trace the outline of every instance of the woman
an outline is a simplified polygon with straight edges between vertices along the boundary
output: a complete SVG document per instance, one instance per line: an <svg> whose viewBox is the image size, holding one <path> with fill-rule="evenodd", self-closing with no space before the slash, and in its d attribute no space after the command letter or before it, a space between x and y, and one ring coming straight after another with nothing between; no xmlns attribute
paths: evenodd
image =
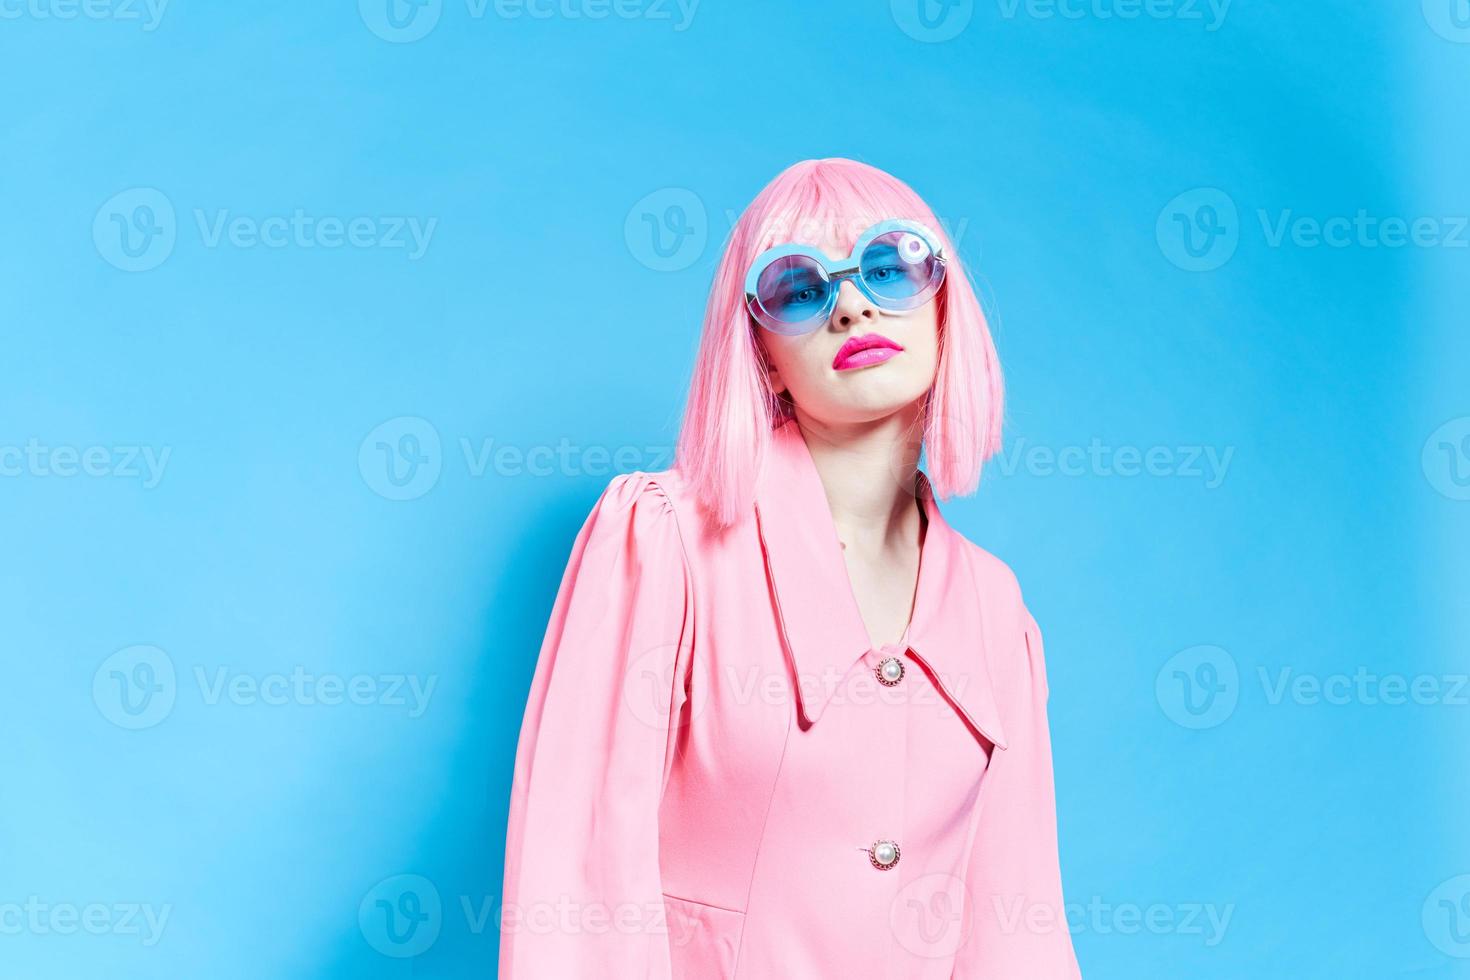
<svg viewBox="0 0 1470 980"><path fill-rule="evenodd" d="M580 531L552 614L521 730L508 827L501 956L501 977L703 980L831 977L1061 980L1079 975L1062 908L1041 634L1008 567L947 526L935 499L974 491L982 462L998 448L1003 382L975 294L930 209L902 182L863 163L834 159L797 163L767 186L736 223L717 271L674 468L614 477Z"/></svg>

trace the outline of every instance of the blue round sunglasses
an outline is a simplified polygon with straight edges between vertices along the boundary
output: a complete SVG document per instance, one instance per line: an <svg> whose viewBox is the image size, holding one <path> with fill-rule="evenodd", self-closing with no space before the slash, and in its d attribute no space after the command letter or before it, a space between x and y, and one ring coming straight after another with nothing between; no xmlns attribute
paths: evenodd
<svg viewBox="0 0 1470 980"><path fill-rule="evenodd" d="M910 220L889 220L872 226L859 237L850 256L834 261L817 248L799 243L783 244L764 251L753 262L746 276L745 298L748 311L762 327L778 334L793 336L811 332L829 319L836 305L842 281L848 279L880 309L896 313L910 312L932 299L944 281L946 263L938 237L924 225Z"/></svg>

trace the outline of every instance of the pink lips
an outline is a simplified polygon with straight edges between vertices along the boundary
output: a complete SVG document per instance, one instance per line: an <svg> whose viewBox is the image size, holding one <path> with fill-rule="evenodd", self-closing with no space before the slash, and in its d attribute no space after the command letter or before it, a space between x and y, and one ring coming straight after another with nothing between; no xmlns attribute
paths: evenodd
<svg viewBox="0 0 1470 980"><path fill-rule="evenodd" d="M881 334L871 333L866 335L850 337L840 348L835 357L832 365L834 370L841 371L864 367L882 363L904 350L903 346Z"/></svg>

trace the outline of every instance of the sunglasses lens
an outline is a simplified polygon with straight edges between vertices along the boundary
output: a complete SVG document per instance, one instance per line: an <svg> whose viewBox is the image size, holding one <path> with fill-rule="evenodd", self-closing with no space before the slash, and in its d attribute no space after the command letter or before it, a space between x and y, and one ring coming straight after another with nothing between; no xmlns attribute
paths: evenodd
<svg viewBox="0 0 1470 980"><path fill-rule="evenodd" d="M876 238L865 248L860 260L860 268L864 283L885 305L895 309L911 309L920 306L934 295L943 277L943 263L935 256L932 248L924 237L909 231L890 231Z"/></svg>
<svg viewBox="0 0 1470 980"><path fill-rule="evenodd" d="M821 267L812 257L797 254L780 257L771 262L759 275L756 288L756 296L764 316L777 325L798 326L823 316L832 284Z"/></svg>

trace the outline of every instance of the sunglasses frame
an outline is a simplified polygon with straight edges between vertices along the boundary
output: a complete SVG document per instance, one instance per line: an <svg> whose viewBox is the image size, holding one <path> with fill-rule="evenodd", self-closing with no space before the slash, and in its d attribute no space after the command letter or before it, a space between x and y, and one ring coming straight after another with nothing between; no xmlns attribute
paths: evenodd
<svg viewBox="0 0 1470 980"><path fill-rule="evenodd" d="M796 336L811 332L828 319L836 305L842 281L848 278L871 301L882 310L898 313L908 312L931 300L943 285L947 272L947 264L940 240L927 226L913 220L895 219L874 224L859 237L850 255L836 261L816 247L793 242L775 246L760 253L749 268L745 281L745 299L747 310L761 327L781 335ZM915 234L925 242L940 270L933 284L915 295L917 302L899 301L876 294L861 276L861 259L868 246L881 236L897 231ZM773 262L791 255L802 255L814 259L831 287L820 313L798 323L786 323L767 316L758 297L759 279Z"/></svg>

